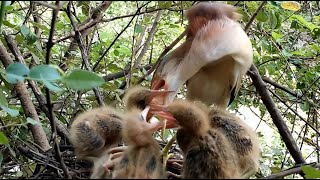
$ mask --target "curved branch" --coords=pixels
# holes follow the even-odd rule
[[[160,55],[156,62],[152,67],[152,68],[148,70],[148,72],[136,82],[136,85],[139,84],[145,80],[145,77],[149,76],[157,67],[159,63],[163,60],[163,58],[177,43],[186,35],[187,31],[186,29],[181,35],[180,33],[180,36],[172,42],[169,46],[164,49],[164,50]]]
[[[21,105],[23,109],[26,116],[31,118],[36,121],[40,122],[39,117],[33,104],[31,100],[31,96],[30,96],[25,84],[22,82],[18,82],[14,87],[15,90],[18,94],[18,96],[21,102]],[[33,125],[29,124],[29,127],[31,131],[36,144],[37,144],[41,147],[44,152],[50,149],[50,147],[46,134],[43,129],[41,125]],[[4,66],[6,67],[13,63],[13,62],[9,54],[5,48],[2,42],[0,40],[0,58]]]
[[[256,90],[260,96],[263,103],[266,107],[271,116],[273,122],[277,128],[279,133],[280,134],[290,153],[293,158],[297,164],[302,164],[306,162],[303,157],[300,150],[297,145],[288,128],[279,111],[276,107],[269,93],[268,92],[265,84],[261,78],[257,68],[253,64],[248,72],[252,80],[253,84],[256,88]]]
[[[291,168],[278,173],[273,174],[266,177],[260,178],[258,179],[277,179],[282,178],[286,176],[298,173],[302,173],[302,167],[294,167],[296,168]],[[316,164],[310,166],[317,168],[320,168],[320,163],[318,163]]]
[[[133,16],[129,22],[124,28],[116,37],[110,45],[98,60],[97,60],[92,69],[93,69],[93,72],[99,64],[103,58],[108,52],[115,43],[117,40],[128,27],[129,27],[133,20],[143,7],[147,5],[149,3],[145,4],[137,9],[136,14],[135,12],[135,16]]]
[[[137,68],[140,63],[141,60],[144,55],[149,47],[151,41],[153,37],[155,32],[156,32],[156,28],[157,26],[163,11],[159,11],[156,16],[155,20],[149,33],[149,35],[146,41],[144,46],[135,62],[134,67]]]
[[[59,146],[57,139],[57,135],[56,124],[54,120],[54,117],[52,107],[50,94],[50,90],[46,87],[45,88],[46,92],[47,108],[48,106],[50,125],[51,123],[52,137],[53,135],[55,154],[57,159],[60,163],[62,169],[64,173],[64,177],[70,179],[71,179],[71,177],[61,155],[60,149]],[[54,9],[52,13],[51,27],[47,44],[46,62],[46,64],[50,64],[50,59],[51,49],[53,45],[53,38],[55,23],[59,12],[59,6],[60,8],[59,1],[56,1],[56,5],[58,8]]]

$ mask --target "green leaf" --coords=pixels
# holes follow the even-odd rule
[[[20,30],[21,34],[25,37],[27,37],[30,32],[29,28],[25,25],[22,25],[20,28]]]
[[[271,33],[273,38],[276,40],[282,38],[283,35],[281,35],[273,31],[272,33]]]
[[[88,90],[101,85],[105,82],[103,78],[92,72],[84,70],[78,69],[74,69],[70,74],[63,77],[62,82],[67,86],[75,90]]]
[[[9,144],[9,141],[7,137],[1,132],[0,133],[0,144],[5,144],[5,145]]]
[[[319,179],[320,177],[320,171],[313,167],[308,166],[304,166],[303,165],[302,170],[306,175],[305,178],[310,179]]]
[[[49,28],[46,26],[42,24],[36,22],[30,21],[31,24],[33,24],[33,26],[37,27],[45,31],[48,31],[49,33]]]
[[[44,64],[43,65],[39,65],[34,67],[30,70],[29,77],[30,78],[34,80],[41,81],[45,80],[48,81],[54,81],[62,79],[56,67],[52,65],[48,65]]]
[[[39,121],[37,121],[29,117],[27,117],[26,121],[27,119],[27,123],[34,125],[40,125],[41,127],[42,123]]]
[[[158,1],[158,4],[160,8],[166,8],[171,7],[171,3],[173,2],[169,1]]]
[[[9,116],[15,117],[19,115],[19,110],[10,108],[11,107],[0,105],[1,108],[9,114],[11,115]]]
[[[8,105],[8,103],[4,93],[3,92],[1,88],[0,90],[0,105],[7,107]]]
[[[266,13],[265,14],[265,10],[264,12],[263,10],[259,12],[256,18],[258,21],[263,22],[267,22],[268,21],[268,17]]]
[[[11,28],[15,28],[17,26],[15,25],[10,23],[10,22],[5,20],[4,22],[3,20],[3,25],[4,25]]]
[[[49,81],[43,79],[42,81],[45,86],[49,89],[56,92],[57,92],[64,90],[57,85],[57,84],[49,82]]]
[[[4,154],[0,153],[0,167],[1,167],[3,160],[3,155]]]
[[[143,29],[141,25],[140,24],[136,24],[134,28],[134,32],[137,33],[142,33],[143,31]]]
[[[125,55],[130,55],[131,54],[131,50],[128,48],[124,46],[120,47],[116,49],[118,50],[120,54]]]
[[[29,68],[23,64],[18,62],[19,63],[13,63],[9,65],[6,69],[6,75],[5,77],[9,83],[15,84],[15,83],[24,81],[24,77],[28,76],[29,72]]]
[[[101,41],[105,42],[109,40],[109,38],[110,34],[107,32],[104,31],[99,33],[99,38],[100,36]]]
[[[30,45],[36,42],[37,38],[37,37],[34,33],[30,31],[28,27],[26,25],[22,25],[20,28],[20,31],[22,35],[26,40],[28,45]]]
[[[114,55],[117,56],[119,55],[119,52],[116,48],[113,52]]]

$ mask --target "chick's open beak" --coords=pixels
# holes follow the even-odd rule
[[[161,120],[167,120],[166,127],[166,129],[170,128],[174,128],[177,127],[177,124],[175,119],[170,112],[167,111],[167,106],[164,106],[163,103],[157,101],[158,96],[159,97],[163,97],[167,95],[173,91],[163,90],[150,90],[150,94],[147,98],[147,102],[146,102],[148,105],[145,110],[148,111],[146,116],[146,120],[148,121],[153,117],[151,116],[157,115],[159,116]]]

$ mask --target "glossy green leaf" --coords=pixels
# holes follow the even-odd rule
[[[10,116],[15,117],[19,115],[19,110],[11,108],[7,106],[0,105],[0,107],[10,115]]]
[[[140,24],[136,24],[134,30],[135,33],[142,33],[143,31],[143,29],[141,25]]]
[[[263,10],[259,12],[256,18],[258,21],[263,22],[267,22],[268,21],[268,17],[266,13],[265,14],[265,10],[264,12]]]
[[[8,103],[4,93],[3,92],[1,88],[0,90],[0,105],[7,107],[8,105]]]
[[[27,123],[34,125],[40,125],[41,127],[42,123],[39,121],[37,121],[29,117],[27,117],[26,121],[27,119]]]
[[[20,82],[24,81],[24,77],[28,76],[29,72],[29,68],[23,64],[18,62],[17,63],[13,63],[9,65],[6,69],[6,75],[5,77],[8,82],[14,84],[18,82]]]
[[[304,166],[303,165],[302,170],[306,175],[305,178],[310,179],[319,179],[320,177],[320,171],[313,167],[308,166]]]
[[[52,83],[46,80],[42,80],[43,84],[49,89],[55,92],[63,91],[64,90],[57,85],[58,84]]]
[[[3,158],[3,154],[1,152],[0,154],[0,167],[2,167]]]
[[[43,81],[41,80],[52,81],[60,80],[61,78],[61,76],[58,71],[57,68],[51,65],[50,65],[42,64],[44,65],[39,65],[34,67],[30,70],[29,77],[30,78],[34,80]]]
[[[0,132],[0,144],[4,144],[5,145],[9,144],[9,140],[8,139],[5,135],[5,134],[2,133],[4,132]]]
[[[62,82],[67,86],[72,89],[77,90],[87,90],[91,89],[95,87],[99,87],[101,85],[105,82],[103,78],[92,72],[84,70],[79,69],[75,69],[69,74],[63,77]]]

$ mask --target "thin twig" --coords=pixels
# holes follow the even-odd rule
[[[84,63],[87,70],[91,71],[91,69],[89,61],[87,48],[85,46],[83,41],[83,37],[82,37],[80,32],[77,30],[76,25],[71,13],[70,6],[72,2],[70,2],[67,7],[67,9],[66,11],[69,18],[71,22],[73,28],[75,32],[75,38],[77,42],[80,49],[81,55]],[[98,89],[99,88],[93,88],[93,90],[94,92],[99,105],[102,106],[104,106],[104,102],[100,92]]]
[[[258,179],[277,179],[282,178],[286,176],[298,173],[302,173],[302,168],[300,165],[299,167],[291,168],[278,173],[273,174],[266,177],[260,178]],[[311,165],[313,164],[309,165],[316,168],[320,168],[320,163],[316,164]]]
[[[50,8],[54,10],[58,8],[56,5],[54,5],[41,1],[33,1],[33,3],[36,3],[46,7]]]
[[[320,136],[320,132],[312,125],[298,113],[292,108],[283,100],[274,92],[271,90],[269,90],[274,96],[286,106],[287,106],[288,110],[289,109],[303,121],[315,131],[318,135],[319,136]]]
[[[180,36],[175,40],[167,47],[164,50],[160,55],[156,62],[152,67],[152,68],[148,70],[146,74],[137,81],[136,84],[137,85],[144,81],[145,79],[145,77],[149,76],[157,67],[159,63],[163,60],[163,58],[177,43],[186,35],[187,31],[186,29],[181,35],[180,33]]]
[[[244,29],[246,32],[247,32],[249,28],[258,14],[259,12],[267,2],[268,1],[263,1],[259,6],[255,12],[249,20]]]
[[[133,16],[129,22],[124,28],[116,37],[110,45],[98,60],[97,60],[92,69],[93,69],[94,72],[95,70],[101,61],[111,48],[115,43],[120,36],[121,36],[124,31],[125,33],[125,30],[129,27],[133,20],[143,7],[147,5],[149,3],[147,3],[137,9],[136,14],[135,12],[135,16]]]
[[[52,107],[50,94],[50,90],[46,87],[45,86],[47,103],[49,114],[49,119],[51,123],[52,134],[54,142],[55,155],[60,163],[62,169],[64,173],[64,177],[68,179],[71,179],[71,177],[61,155],[60,149],[59,146],[57,139],[56,125],[54,119]],[[53,37],[55,24],[59,10],[59,1],[56,1],[56,6],[58,7],[54,9],[53,12],[49,37],[47,44],[46,63],[46,64],[50,64],[50,57],[51,49],[53,45]]]
[[[135,68],[137,68],[140,63],[142,58],[146,52],[149,47],[151,41],[154,36],[155,31],[156,33],[156,28],[157,26],[163,11],[159,11],[157,14],[151,29],[149,33],[149,35],[146,41],[144,46],[135,62],[134,67]]]

